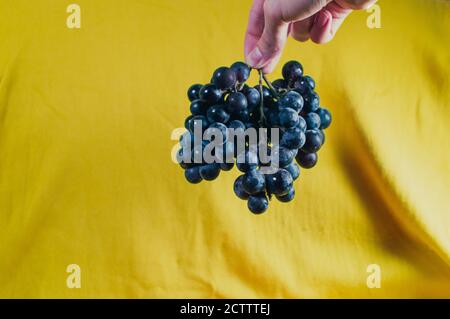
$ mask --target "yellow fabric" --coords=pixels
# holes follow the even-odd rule
[[[182,126],[189,109],[185,91],[193,82],[207,82],[215,68],[242,59],[243,38],[250,1],[76,0],[81,8],[81,30],[66,27],[68,1],[38,0],[0,0],[0,297],[207,297],[263,297],[286,298],[321,297],[450,297],[450,150],[449,139],[450,7],[446,1],[380,1],[382,29],[370,29],[365,25],[369,12],[352,13],[332,43],[322,46],[290,41],[281,60],[298,59],[304,64],[305,71],[316,79],[322,103],[333,112],[334,119],[315,169],[303,171],[296,184],[297,198],[288,205],[273,201],[267,214],[253,216],[231,190],[237,171],[223,173],[216,182],[191,185],[185,182],[182,170],[171,161],[172,129]],[[81,289],[68,289],[66,266],[73,263],[81,267]],[[366,283],[370,263],[381,266],[381,288],[369,289]],[[280,65],[269,78],[280,77]]]

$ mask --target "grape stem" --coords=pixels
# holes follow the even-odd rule
[[[262,77],[265,82],[268,86],[272,93],[276,98],[279,98],[279,95],[277,91],[273,86],[272,84],[267,78],[263,72],[260,73],[262,73]]]
[[[262,128],[264,125],[265,120],[264,113],[263,93],[263,84],[262,84],[264,76],[263,71],[260,69],[258,69],[259,79],[259,84],[260,102],[260,116],[259,123]]]

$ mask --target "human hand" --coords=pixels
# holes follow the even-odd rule
[[[354,10],[368,8],[377,0],[254,0],[250,14],[248,26],[245,38],[245,54],[247,63],[254,68],[262,68],[265,73],[272,72],[280,57],[289,34],[298,41],[305,41],[309,39],[316,43],[325,43],[331,40],[346,17]]]

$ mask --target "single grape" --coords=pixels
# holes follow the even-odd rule
[[[289,128],[293,127],[297,125],[299,120],[299,116],[297,111],[293,109],[289,108],[283,108],[279,113],[279,120],[280,126],[287,128]]]
[[[302,80],[304,81],[311,90],[314,90],[315,88],[315,83],[314,79],[310,76],[304,76]]]
[[[317,153],[306,153],[302,151],[299,151],[296,157],[296,160],[298,164],[302,167],[307,169],[311,168],[315,166],[318,160],[318,158]]]
[[[323,140],[322,136],[318,130],[314,129],[312,130],[307,130],[305,134],[306,138],[305,144],[303,145],[302,150],[307,153],[314,153],[318,151],[322,145]]]
[[[244,175],[240,175],[235,181],[233,187],[234,192],[238,198],[245,200],[246,200],[249,198],[249,194],[245,192],[243,185],[243,179]]]
[[[222,94],[220,90],[213,84],[205,84],[200,90],[199,95],[202,100],[206,101],[209,105],[213,105],[220,101]]]
[[[198,99],[193,101],[192,102],[190,106],[190,110],[193,116],[194,115],[204,115],[206,112],[208,108],[208,106],[206,102],[202,100]]]
[[[304,100],[304,109],[306,113],[314,112],[318,109],[320,104],[320,100],[318,94],[315,92],[311,90],[310,90],[303,96]]]
[[[261,214],[265,212],[268,208],[269,203],[267,198],[265,194],[256,194],[258,195],[253,195],[249,196],[248,201],[248,207],[251,212],[255,214]]]
[[[304,144],[306,139],[305,133],[298,127],[294,127],[286,130],[283,134],[281,140],[280,145],[290,149],[297,149],[301,148]]]
[[[230,94],[229,94],[226,100],[227,104],[227,111],[230,113],[237,113],[243,110],[246,110],[248,105],[247,100],[244,94],[240,92],[234,92]]]
[[[219,176],[220,172],[220,165],[216,163],[210,163],[212,164],[207,164],[200,166],[199,172],[201,177],[205,180],[210,181],[214,180],[215,179]]]
[[[266,119],[270,127],[271,127],[275,128],[280,126],[280,123],[279,112],[275,110],[269,110],[268,115],[267,113]]]
[[[303,97],[297,92],[295,91],[290,91],[286,93],[285,93],[280,100],[280,109],[287,108],[291,108],[299,112],[302,110],[304,103]]]
[[[259,91],[254,88],[249,88],[245,91],[245,95],[247,100],[247,106],[249,110],[249,111],[253,111],[255,108],[259,107],[260,101],[260,95]]]
[[[292,162],[292,163],[285,167],[285,168],[291,175],[294,181],[299,177],[300,173],[300,169],[298,165],[294,162]]]
[[[319,115],[313,112],[306,114],[305,119],[307,125],[307,129],[319,129],[321,125],[321,120]]]
[[[267,190],[272,194],[281,196],[286,195],[289,191],[289,189],[293,182],[293,179],[291,175],[287,170],[283,169],[279,169],[276,173],[266,175],[266,180]]]
[[[317,108],[316,112],[319,116],[321,121],[320,129],[325,129],[329,127],[331,123],[332,119],[331,113],[325,108],[322,107],[318,109]]]
[[[235,63],[231,65],[230,69],[233,70],[236,75],[237,81],[240,83],[246,82],[249,77],[250,73],[250,69],[248,65],[242,62],[235,62]]]
[[[228,122],[228,121],[230,117],[229,113],[226,111],[224,106],[222,105],[214,105],[207,110],[207,117],[210,122],[217,122],[224,123]]]
[[[301,116],[299,116],[299,123],[297,125],[298,129],[299,128],[304,132],[306,131],[307,127],[307,125],[305,119]]]
[[[276,194],[276,198],[281,202],[282,202],[286,203],[289,202],[293,200],[295,196],[295,190],[293,186],[291,186],[287,194],[281,196],[277,195]]]
[[[191,102],[195,100],[200,98],[199,96],[199,92],[202,87],[202,85],[200,84],[195,84],[190,87],[189,88],[187,94],[188,97]]]
[[[187,168],[185,171],[185,177],[188,182],[194,184],[200,183],[202,180],[202,178],[199,171],[200,166],[193,166],[195,167]]]
[[[282,73],[283,77],[286,81],[291,82],[301,78],[303,74],[303,68],[301,64],[299,62],[295,61],[289,61],[284,65],[282,69]]]
[[[224,90],[234,88],[235,85],[237,80],[236,79],[236,74],[233,70],[226,67],[219,67],[214,73],[212,79],[212,83],[218,88]]]
[[[243,186],[245,191],[250,195],[259,193],[265,190],[265,178],[263,174],[258,170],[255,170],[257,169],[246,172],[243,179]]]

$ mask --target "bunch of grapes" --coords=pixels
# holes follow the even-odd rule
[[[304,75],[302,65],[296,61],[290,61],[283,66],[282,72],[283,78],[270,83],[262,71],[258,69],[259,83],[253,87],[246,84],[252,70],[244,62],[237,62],[229,67],[220,67],[214,73],[210,82],[204,85],[194,84],[188,90],[191,114],[185,120],[186,131],[180,138],[181,147],[177,155],[177,161],[184,170],[187,181],[196,184],[203,180],[210,181],[216,179],[222,171],[229,171],[236,165],[237,169],[243,173],[234,181],[234,192],[240,198],[247,201],[248,209],[255,214],[261,214],[268,209],[269,201],[274,197],[282,202],[291,202],[295,196],[294,181],[300,176],[300,167],[309,169],[316,165],[318,158],[317,153],[326,140],[323,130],[331,124],[331,113],[320,105],[319,95],[315,91],[315,82],[312,77]],[[244,138],[242,148],[231,132],[245,133],[252,129],[256,131],[256,141]],[[206,159],[201,156],[209,148],[212,158]],[[222,138],[218,141],[212,132],[219,132]],[[204,135],[212,138],[205,140]],[[200,132],[200,138],[194,132]],[[215,141],[214,147],[209,147]]]

